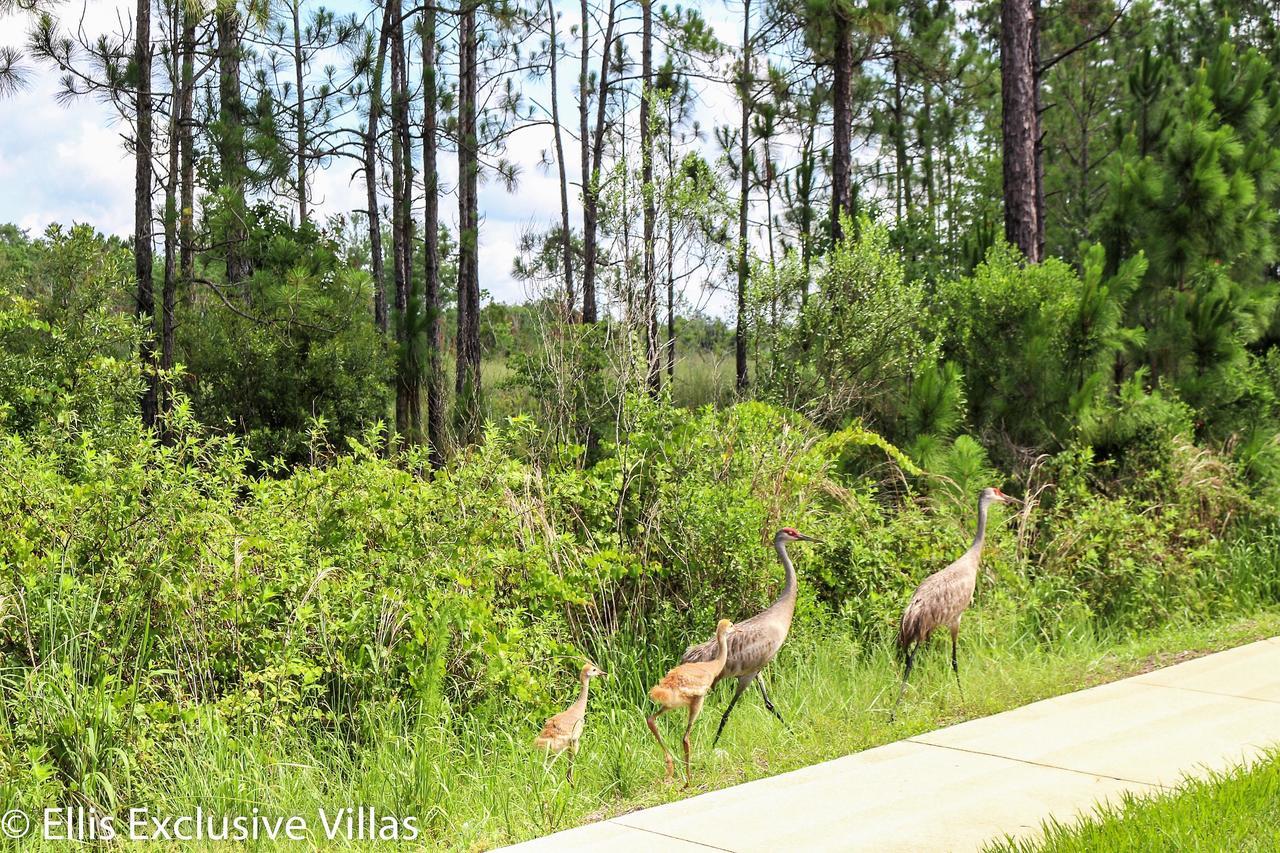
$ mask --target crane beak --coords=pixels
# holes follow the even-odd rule
[[[803,534],[799,534],[799,540],[812,542],[820,544],[825,544],[824,540],[814,537]]]

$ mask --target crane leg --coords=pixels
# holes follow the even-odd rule
[[[786,725],[785,721],[782,716],[773,705],[766,691],[762,677],[757,676],[756,682],[767,710],[771,713],[782,723]]]
[[[891,713],[890,722],[893,722],[896,716],[896,712],[901,702],[907,686],[909,677],[914,661],[915,655],[919,648],[919,644],[916,644],[912,649],[907,652],[904,672],[901,687]]]
[[[738,685],[731,701],[723,714],[713,741],[713,749],[714,749],[724,729],[726,723],[731,713],[742,694],[746,690],[754,676],[750,677],[742,677],[738,679]]]
[[[691,748],[690,733],[694,723],[699,715],[703,704],[703,697],[698,697],[692,701],[688,707],[688,718],[683,740],[683,746],[686,770],[686,789],[691,785]]]
[[[659,734],[656,723],[657,718],[663,714],[669,709],[663,708],[647,718],[647,725],[653,736],[658,743],[663,753],[666,771],[664,781],[670,782],[674,772],[673,761],[672,756],[666,745]]]
[[[963,698],[963,688],[960,679],[958,667],[957,648],[958,626],[951,628],[952,651],[951,656],[951,662],[957,685]]]
[[[573,783],[573,770],[579,746],[576,742],[570,747],[570,753],[568,761],[568,766],[566,778],[567,782],[571,784]]]

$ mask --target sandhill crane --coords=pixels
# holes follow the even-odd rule
[[[679,707],[688,707],[688,717],[683,739],[683,747],[686,769],[686,788],[691,783],[690,732],[701,711],[705,695],[715,683],[725,665],[729,638],[736,630],[729,619],[721,619],[717,625],[716,634],[717,654],[712,660],[680,664],[668,672],[661,681],[649,691],[650,698],[662,707],[647,719],[647,725],[663,751],[666,769],[665,781],[670,781],[673,774],[673,758],[657,729],[656,721],[662,714]]]
[[[737,678],[737,688],[720,722],[712,745],[716,744],[737,701],[753,681],[757,684],[766,708],[782,723],[784,719],[772,704],[759,674],[772,661],[787,638],[794,614],[797,594],[797,582],[794,569],[786,549],[787,542],[803,541],[818,542],[822,541],[800,533],[793,528],[781,528],[775,535],[773,544],[785,573],[785,581],[780,595],[767,609],[737,624],[729,644],[727,663],[716,680]],[[688,649],[681,659],[685,663],[710,660],[717,653],[716,639]]]
[[[554,715],[546,720],[541,731],[534,741],[534,746],[545,751],[548,759],[556,757],[567,749],[570,753],[566,780],[572,782],[573,763],[579,748],[580,739],[583,731],[590,679],[607,674],[591,663],[587,663],[580,671],[580,692],[576,700],[564,711]]]
[[[952,647],[951,662],[958,686],[957,636],[962,615],[972,601],[984,542],[989,506],[994,502],[1017,504],[1018,500],[993,487],[984,489],[979,496],[977,529],[973,543],[963,555],[945,568],[929,576],[918,586],[903,613],[898,634],[898,645],[906,657],[902,684],[891,715],[892,720],[905,691],[916,653],[935,628],[946,625],[950,630]]]

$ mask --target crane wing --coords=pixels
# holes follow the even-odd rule
[[[534,742],[537,746],[558,751],[566,748],[580,736],[583,720],[583,714],[577,713],[575,709],[571,708],[565,711],[548,718]]]
[[[951,624],[968,606],[972,599],[975,578],[963,561],[958,561],[946,568],[927,577],[917,588],[903,613],[898,636],[898,644],[904,651],[913,643],[922,641],[935,627]]]
[[[726,665],[717,679],[758,672],[774,658],[786,637],[785,627],[757,617],[737,625],[727,640],[728,649]],[[682,656],[681,663],[710,662],[717,656],[717,644],[714,638],[701,644],[690,646]]]

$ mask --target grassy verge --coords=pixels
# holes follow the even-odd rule
[[[1273,752],[1267,759],[1224,773],[1216,773],[1202,779],[1192,779],[1175,794],[1155,797],[1124,796],[1123,800],[1100,809],[1089,818],[1071,823],[1052,822],[1046,825],[1043,838],[1031,841],[1009,840],[987,847],[988,853],[1068,853],[1072,851],[1156,851],[1179,850],[1214,851],[1272,851],[1280,838],[1280,753]]]
[[[1211,624],[1171,625],[1136,639],[1119,640],[1079,630],[1054,647],[1009,637],[1006,630],[976,618],[962,637],[963,696],[952,679],[942,639],[924,656],[896,724],[887,720],[898,679],[898,664],[888,649],[865,651],[841,637],[796,636],[769,672],[770,694],[789,723],[784,727],[770,716],[754,692],[741,701],[716,751],[709,744],[731,690],[722,684],[708,703],[694,735],[694,788],[662,784],[660,754],[643,724],[645,673],[620,661],[601,663],[619,674],[599,684],[592,701],[574,786],[564,783],[562,765],[545,771],[528,746],[541,721],[506,722],[473,714],[424,722],[389,713],[364,723],[365,737],[358,743],[318,731],[231,732],[211,724],[200,724],[133,783],[134,802],[158,814],[188,814],[198,805],[210,812],[314,815],[344,805],[374,806],[381,812],[416,816],[427,846],[473,851],[522,840],[613,815],[809,765],[966,719],[990,714],[1169,663],[1193,654],[1223,649],[1280,632],[1280,612],[1265,612]],[[677,747],[683,716],[673,713],[664,728],[668,743]],[[571,676],[566,674],[566,703],[572,692]]]

